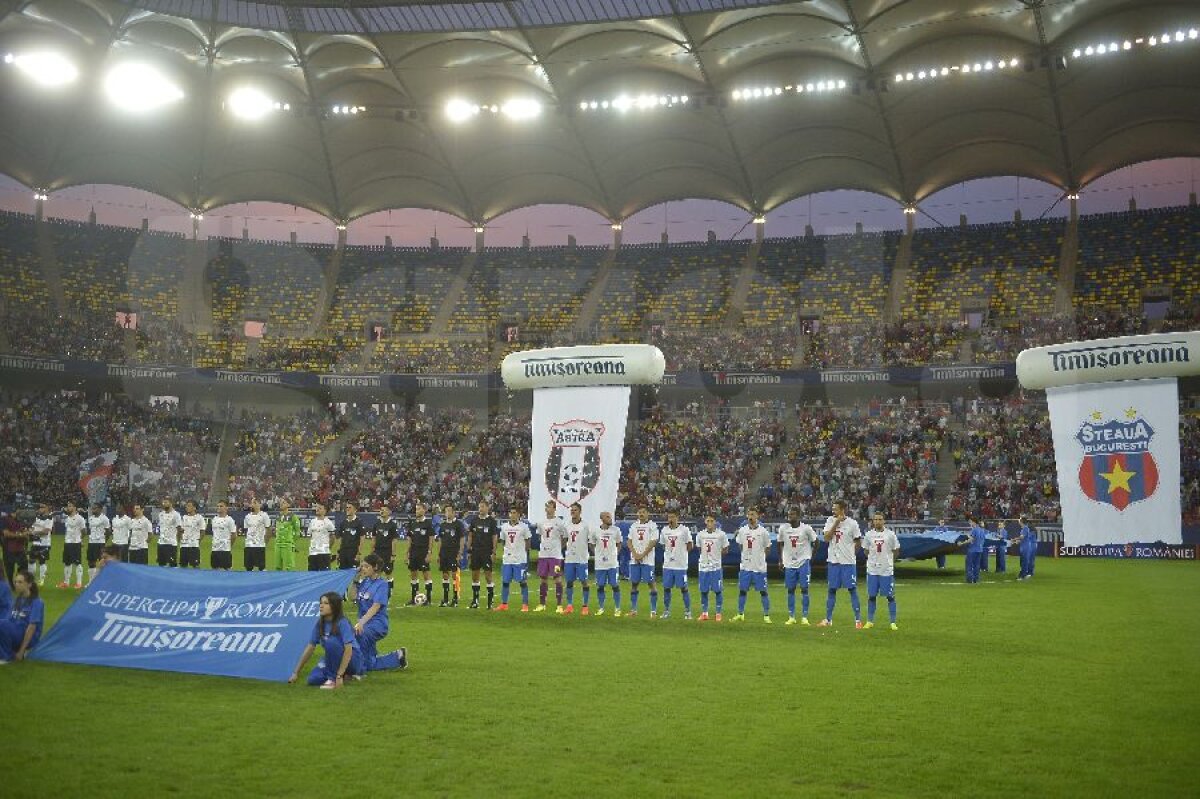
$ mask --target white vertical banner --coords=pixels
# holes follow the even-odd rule
[[[597,386],[591,387],[538,388],[534,392],[532,425],[531,468],[527,517],[533,522],[544,518],[544,504],[551,499],[557,501],[561,516],[568,516],[569,505],[581,502],[584,521],[598,525],[601,511],[615,512],[631,390],[630,386]]]
[[[1181,544],[1180,458],[1178,392],[1175,377],[1049,387],[1047,392],[1063,517],[1064,542],[1067,546],[1162,542],[1168,544]]]

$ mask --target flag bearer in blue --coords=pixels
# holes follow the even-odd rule
[[[980,525],[976,514],[969,514],[968,519],[970,526],[966,557],[966,583],[978,583],[980,579],[980,565],[985,553],[987,530]]]
[[[1008,540],[1008,533],[1005,519],[1000,519],[996,521],[997,529],[997,536],[1002,542],[996,546],[995,572],[998,573],[1006,573],[1006,568]]]
[[[373,553],[364,558],[359,570],[359,578],[350,588],[350,598],[356,602],[359,615],[358,621],[354,626],[354,632],[362,651],[364,671],[403,669],[407,667],[406,649],[402,648],[383,655],[377,655],[377,645],[389,632],[388,604],[390,595],[388,581],[380,575],[384,561]]]
[[[15,574],[13,582],[15,597],[9,617],[0,622],[0,663],[6,663],[12,660],[23,661],[40,640],[43,630],[45,610],[43,602],[39,597],[38,585],[30,571],[22,570]]]
[[[342,597],[335,592],[327,592],[320,597],[319,608],[319,617],[314,627],[313,634],[288,682],[295,683],[299,678],[299,673],[319,643],[324,646],[325,656],[312,670],[307,679],[307,685],[329,689],[341,688],[346,676],[361,676],[363,671],[361,650],[349,622],[344,616]]]
[[[1027,580],[1033,577],[1037,546],[1037,537],[1035,531],[1029,527],[1023,515],[1017,519],[1020,526],[1018,533],[1018,542],[1020,557],[1020,566],[1019,579]]]
[[[943,518],[938,520],[938,526],[932,529],[932,533],[947,533],[952,532],[945,522],[947,521]],[[945,553],[935,556],[937,569],[942,570],[946,569],[947,557]]]

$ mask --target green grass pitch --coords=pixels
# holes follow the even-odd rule
[[[649,620],[644,589],[638,618],[589,617],[399,607],[408,597],[407,574],[399,578],[386,647],[407,645],[413,664],[408,672],[376,674],[336,692],[252,681],[42,663],[11,664],[0,668],[5,737],[1,756],[4,797],[80,796],[486,796],[737,796],[878,794],[892,796],[1196,796],[1195,760],[1200,740],[1200,576],[1195,563],[1041,559],[1033,582],[987,573],[981,586],[961,585],[962,560],[952,558],[948,572],[937,573],[930,562],[904,565],[898,574],[899,631],[884,626],[856,632],[845,593],[840,593],[833,630],[785,626],[785,595],[780,581],[772,580],[773,626],[762,624],[758,597],[751,595],[744,624],[683,621],[677,592],[672,620]],[[61,614],[76,592],[44,589],[50,620]],[[814,582],[812,620],[824,611],[823,574]],[[736,585],[726,579],[726,620],[735,613]],[[57,583],[62,568],[54,562],[48,584]]]

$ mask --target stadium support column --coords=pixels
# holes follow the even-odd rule
[[[754,218],[753,221],[755,232],[755,243],[761,245],[765,234],[765,226],[766,220],[764,216],[760,215]]]
[[[475,237],[475,251],[478,253],[482,253],[485,246],[485,228],[482,224],[478,224],[474,227]]]
[[[1069,193],[1070,212],[1065,228],[1060,248],[1055,300],[1055,313],[1070,313],[1073,307],[1074,290],[1078,256],[1078,245],[1077,194]]]
[[[622,235],[623,225],[619,220],[611,224],[611,228],[613,233],[612,248],[615,252],[620,249],[622,244]]]

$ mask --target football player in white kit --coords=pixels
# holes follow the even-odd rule
[[[226,502],[222,501],[218,503],[217,515],[213,517],[210,525],[212,540],[210,556],[210,567],[215,570],[232,570],[232,550],[233,542],[237,532],[236,524],[233,518],[228,515],[228,507]]]
[[[767,585],[767,552],[770,547],[770,537],[766,528],[759,524],[759,515],[756,509],[750,508],[747,513],[747,524],[740,528],[735,538],[741,549],[741,558],[739,578],[738,614],[734,617],[734,621],[743,621],[748,589],[754,587],[760,592],[764,623],[771,623],[770,612],[770,603]]]
[[[117,514],[112,520],[112,544],[118,547],[119,557],[120,562],[128,562],[128,555],[132,518],[127,514],[123,506],[118,508]]]
[[[508,600],[511,582],[515,580],[519,583],[522,601],[520,612],[528,612],[529,592],[527,578],[529,551],[529,543],[532,537],[531,529],[520,520],[519,510],[515,507],[510,509],[508,521],[500,525],[500,537],[503,545],[502,568],[502,582],[501,601],[495,611],[508,611]]]
[[[622,542],[622,534],[620,528],[612,524],[612,515],[608,510],[600,513],[601,526],[590,529],[589,542],[593,550],[596,582],[598,593],[598,608],[595,615],[600,616],[604,614],[605,590],[607,586],[612,586],[615,617],[621,617],[619,578],[618,570],[619,552]]]
[[[700,551],[698,569],[698,577],[701,594],[701,610],[700,621],[706,621],[710,619],[708,611],[709,605],[708,595],[710,591],[715,592],[715,621],[722,621],[723,595],[722,565],[724,556],[730,546],[726,532],[717,526],[715,516],[711,515],[705,516],[705,529],[697,534],[696,545]]]
[[[778,528],[777,539],[779,545],[781,564],[784,570],[788,609],[788,619],[784,624],[791,625],[797,624],[795,592],[797,587],[801,588],[802,597],[801,624],[809,626],[808,614],[810,603],[809,591],[811,572],[811,560],[817,535],[811,526],[800,521],[799,509],[794,508],[789,511],[788,521]]]
[[[679,513],[673,510],[668,513],[668,525],[661,529],[659,540],[663,547],[664,555],[662,584],[664,593],[664,604],[663,619],[669,618],[671,608],[672,588],[679,586],[684,604],[684,619],[691,619],[691,603],[687,580],[687,573],[689,562],[689,554],[692,548],[692,534],[690,528],[679,523]]]
[[[163,499],[160,512],[157,519],[158,529],[157,565],[175,567],[177,563],[178,536],[182,531],[182,519],[178,511],[174,510],[171,499]]]
[[[107,542],[108,533],[111,528],[111,521],[105,513],[101,504],[96,503],[91,506],[91,511],[87,519],[88,536],[87,551],[88,575],[88,585],[95,578],[102,555],[103,549]]]
[[[331,561],[331,540],[336,531],[334,523],[326,517],[326,507],[320,503],[314,503],[315,516],[308,522],[309,538],[308,571],[324,571],[329,570]]]
[[[581,518],[582,510],[581,504],[577,502],[570,506],[571,520],[567,525],[567,535],[565,551],[566,605],[564,614],[574,614],[574,585],[577,580],[582,583],[582,602],[581,615],[589,615],[590,586],[588,581],[589,539],[591,532],[591,526]]]
[[[828,545],[827,573],[828,577],[828,590],[826,616],[817,626],[824,627],[832,626],[832,617],[836,601],[836,593],[839,588],[846,588],[850,595],[856,628],[862,628],[860,602],[856,587],[856,549],[863,535],[856,520],[847,516],[845,503],[839,500],[833,503],[833,514],[828,518],[824,527],[824,538]]]
[[[539,604],[534,608],[534,612],[542,612],[546,610],[548,590],[548,578],[553,577],[555,586],[556,604],[556,613],[564,614],[562,577],[563,547],[567,537],[566,525],[555,513],[558,504],[553,500],[548,500],[545,504],[546,518],[538,522],[538,529],[540,537],[537,572],[540,579],[539,596]]]
[[[868,600],[866,628],[873,628],[877,597],[881,592],[887,598],[891,630],[898,630],[894,582],[894,563],[900,552],[900,545],[897,537],[893,531],[885,526],[885,520],[882,512],[876,511],[872,518],[872,526],[865,537]]]
[[[185,568],[200,568],[200,554],[201,538],[205,530],[206,522],[203,516],[197,512],[196,506],[193,501],[186,501],[185,506],[185,513],[182,517],[182,533],[180,537],[179,566]]]
[[[130,526],[130,535],[128,555],[128,560],[131,564],[148,565],[148,554],[149,540],[154,528],[149,518],[144,515],[144,511],[142,505],[134,504],[133,509],[133,515]]]
[[[655,564],[655,552],[659,537],[659,530],[657,524],[649,519],[649,507],[641,506],[638,510],[638,520],[630,526],[628,538],[626,544],[630,552],[629,575],[631,586],[631,605],[628,616],[637,616],[640,583],[645,582],[649,583],[651,612],[651,618],[656,617],[658,595],[656,590],[654,570]]]
[[[269,515],[261,510],[261,503],[257,498],[251,501],[251,512],[246,515],[243,520],[243,527],[245,531],[245,540],[243,556],[244,567],[245,571],[266,571],[266,547],[268,531],[270,520]]]
[[[59,583],[58,588],[70,588],[73,573],[76,573],[74,588],[82,589],[83,572],[82,559],[82,538],[87,525],[85,518],[78,513],[75,503],[69,502],[66,507],[66,514],[64,518],[64,547],[63,556],[64,572],[63,581]]]
[[[37,514],[31,527],[32,542],[30,549],[30,562],[39,586],[44,585],[47,573],[52,541],[52,534],[54,521],[53,516],[47,503],[41,503]]]

